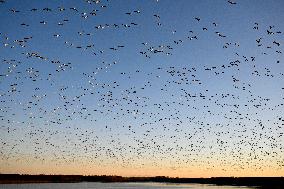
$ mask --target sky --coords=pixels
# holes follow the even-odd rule
[[[283,34],[284,30],[283,13],[284,2],[280,0],[264,0],[236,1],[216,0],[181,0],[177,1],[163,0],[85,0],[35,1],[4,0],[0,2],[0,168],[0,173],[109,175],[138,176],[206,177],[227,176],[284,176],[284,83]]]

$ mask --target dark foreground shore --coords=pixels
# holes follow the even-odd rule
[[[72,175],[31,175],[9,174],[0,174],[0,184],[10,184],[33,183],[61,183],[84,182],[156,182],[179,183],[188,183],[211,184],[222,185],[245,186],[249,186],[258,188],[283,189],[284,187],[284,177],[223,177],[201,178],[177,178],[160,176],[154,177],[132,177],[110,176],[94,176]]]

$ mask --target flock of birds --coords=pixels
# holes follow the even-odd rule
[[[158,168],[166,167],[173,171],[178,171],[184,167],[211,170],[220,169],[224,172],[250,170],[260,171],[271,170],[284,171],[284,126],[283,44],[283,32],[275,26],[253,23],[249,31],[256,37],[250,47],[256,50],[246,52],[247,47],[231,37],[229,33],[221,27],[218,21],[205,22],[202,17],[195,16],[189,19],[195,29],[184,32],[166,26],[165,21],[158,11],[148,15],[140,8],[118,13],[114,18],[125,17],[126,22],[104,23],[97,23],[96,18],[105,14],[115,1],[85,0],[80,2],[86,8],[71,6],[34,7],[18,9],[12,7],[9,0],[0,0],[0,12],[13,21],[5,27],[1,26],[0,36],[1,40],[0,53],[0,167],[34,163],[38,162],[43,164],[52,162],[55,166],[72,164],[96,167],[110,165],[116,165],[131,169],[149,166]],[[197,46],[209,36],[214,40],[209,43],[215,44],[221,56],[226,58],[214,64],[209,59],[206,63],[178,64],[176,54],[189,47]],[[168,33],[161,43],[144,39],[136,44],[128,44],[141,40],[134,32],[144,30],[143,17],[149,17],[153,30]],[[223,2],[232,9],[240,3],[228,0]],[[152,2],[157,7],[161,2],[157,0]],[[117,39],[106,39],[112,36],[118,35]],[[271,85],[272,94],[265,85]],[[193,52],[185,56],[194,56]]]

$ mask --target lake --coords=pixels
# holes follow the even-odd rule
[[[179,184],[157,183],[109,183],[87,182],[83,182],[81,183],[50,183],[22,184],[0,184],[0,189],[160,189],[164,188],[169,189],[239,189],[241,188],[252,189],[248,187],[232,186],[218,186],[214,185],[198,184]]]

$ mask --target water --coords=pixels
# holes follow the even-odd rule
[[[0,189],[165,189],[218,189],[252,189],[248,187],[232,186],[217,186],[213,185],[195,184],[176,184],[154,183],[106,183],[88,182],[85,182],[81,183],[51,183],[29,184],[0,184]]]

